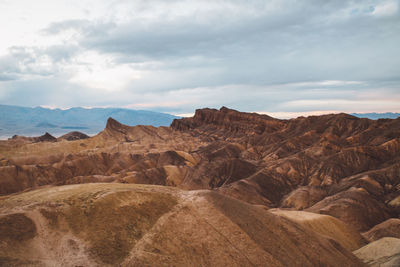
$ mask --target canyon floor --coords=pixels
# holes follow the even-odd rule
[[[223,266],[400,266],[400,119],[363,120],[347,114],[336,114],[281,120],[264,115],[240,112],[223,107],[219,110],[211,109],[198,109],[192,118],[175,119],[170,127],[126,126],[110,117],[104,130],[91,138],[76,132],[57,139],[49,135],[33,138],[18,136],[0,143],[0,266]]]

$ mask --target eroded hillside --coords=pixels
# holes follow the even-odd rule
[[[198,191],[184,191],[177,188],[145,185],[105,184],[98,183],[47,188],[12,196],[0,202],[0,237],[3,242],[0,243],[0,265],[73,266],[217,266],[312,266],[321,265],[328,266],[341,265],[362,266],[357,258],[334,241],[325,238],[304,227],[282,217],[277,216],[262,208],[229,198],[208,190]]]
[[[265,115],[240,112],[223,107],[219,110],[203,109],[197,110],[194,117],[174,120],[170,127],[126,126],[110,118],[104,130],[94,137],[83,139],[78,137],[48,141],[33,141],[19,138],[0,142],[0,192],[7,201],[9,194],[48,186],[100,182],[110,182],[172,186],[184,190],[210,190],[207,194],[225,199],[220,194],[258,206],[260,210],[270,209],[303,210],[308,212],[300,216],[294,213],[274,212],[280,216],[312,232],[331,238],[340,235],[328,233],[326,229],[316,226],[315,220],[323,222],[325,217],[313,217],[305,214],[317,213],[336,217],[340,223],[330,221],[334,229],[342,229],[341,223],[351,228],[348,233],[355,239],[336,242],[347,249],[355,249],[369,241],[388,236],[397,237],[393,219],[400,217],[400,120],[382,119],[376,121],[358,118],[345,114],[304,117],[290,120],[278,120]],[[369,231],[364,238],[355,235]],[[297,216],[308,220],[292,219]]]

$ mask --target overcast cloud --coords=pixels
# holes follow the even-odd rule
[[[61,107],[84,106],[89,107],[110,106],[161,111],[177,114],[190,114],[197,108],[226,106],[244,111],[268,112],[274,115],[328,112],[400,112],[400,4],[398,0],[328,1],[292,1],[288,0],[256,1],[235,0],[213,1],[163,1],[159,0],[127,1],[62,0],[58,1],[43,0],[33,1],[0,1],[0,30],[2,41],[0,45],[0,104]]]

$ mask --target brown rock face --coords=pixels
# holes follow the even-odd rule
[[[389,210],[385,205],[374,198],[363,188],[354,188],[354,187],[346,191],[338,193],[332,196],[327,197],[306,210],[309,211],[333,216],[342,220],[353,226],[360,231],[366,231],[383,220],[390,219]]]
[[[75,131],[68,133],[58,138],[58,139],[70,141],[85,139],[89,138],[89,136],[85,134],[78,131]]]
[[[106,130],[113,132],[119,132],[123,134],[126,134],[129,130],[129,126],[124,125],[120,123],[114,119],[110,117],[107,121],[106,128]]]
[[[330,215],[337,218],[361,231],[367,231],[372,227],[388,219],[400,217],[400,119],[373,120],[361,119],[345,114],[334,114],[319,116],[301,117],[289,120],[278,120],[265,115],[240,112],[223,107],[219,110],[211,109],[198,109],[193,117],[175,120],[170,127],[130,126],[124,125],[110,118],[104,131],[93,137],[69,142],[18,142],[14,140],[0,141],[0,194],[5,195],[46,185],[58,185],[94,182],[111,182],[168,185],[186,189],[208,189],[253,204],[263,205],[269,208],[286,208]]]
[[[375,226],[363,235],[370,241],[375,241],[384,237],[391,237],[400,238],[400,219],[396,218],[392,218],[390,219],[385,221]]]
[[[281,203],[281,207],[286,208],[292,208],[296,210],[302,210],[308,208],[312,206],[323,199],[327,196],[327,191],[324,187],[308,186],[304,186],[298,188],[294,190],[282,199]]]
[[[261,134],[266,131],[270,132],[281,127],[280,121],[266,115],[262,115],[255,113],[247,113],[239,112],[223,107],[218,111],[211,109],[197,109],[193,118],[175,119],[171,125],[172,128],[180,130],[185,130],[201,128],[207,128],[216,132],[223,130],[225,133],[238,134],[246,134],[250,132]]]
[[[11,138],[9,138],[9,141],[12,141],[20,143],[24,143],[39,142],[53,142],[57,141],[57,138],[56,138],[47,132],[43,135],[38,137],[28,137],[15,135]]]

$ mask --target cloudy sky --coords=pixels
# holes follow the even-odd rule
[[[322,0],[299,1],[283,0],[212,0],[208,1],[140,0],[124,1],[120,0],[0,0],[0,104],[67,108],[76,106],[93,107],[122,107],[160,111],[175,114],[190,114],[197,108],[226,106],[243,111],[265,112],[280,117],[303,114],[334,112],[400,112],[400,0],[362,0],[358,1]]]

